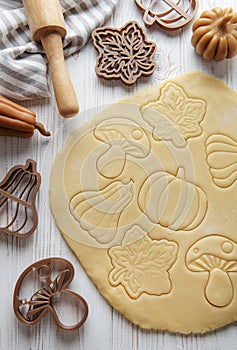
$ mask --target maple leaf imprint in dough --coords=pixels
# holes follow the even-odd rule
[[[201,135],[202,129],[200,125],[206,113],[206,102],[203,100],[189,97],[182,88],[175,84],[170,82],[165,84],[161,90],[160,98],[156,101],[148,104],[142,108],[142,114],[143,118],[153,129],[153,138],[157,141],[162,140],[167,141],[171,141],[175,147],[182,148],[186,146],[186,141],[187,139],[196,137]]]
[[[155,64],[152,59],[155,53],[156,47],[154,43],[147,40],[143,30],[136,22],[133,21],[128,23],[122,28],[118,29],[107,27],[99,28],[93,31],[92,36],[94,41],[94,45],[99,52],[99,56],[97,60],[96,71],[98,76],[108,79],[120,78],[124,83],[130,85],[136,82],[137,79],[142,75],[148,76],[152,74],[155,69]]]
[[[170,280],[169,270],[177,259],[178,247],[177,243],[165,239],[157,240],[153,240],[137,225],[135,225],[126,232],[125,238],[121,246],[116,246],[109,249],[108,254],[110,256],[113,267],[109,274],[109,281],[111,285],[116,287],[122,285],[130,297],[136,299],[140,297],[142,293],[159,296],[163,294],[167,294],[171,292],[172,288],[172,284]],[[139,233],[141,238],[131,242],[126,242],[130,235],[133,237],[138,236]]]

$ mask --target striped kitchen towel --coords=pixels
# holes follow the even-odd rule
[[[49,97],[49,89],[47,81],[47,62],[46,57],[43,53],[42,46],[32,41],[30,32],[28,26],[22,0],[0,0],[0,94],[13,99],[20,100]],[[64,53],[66,58],[81,48],[87,41],[93,29],[103,24],[111,14],[118,0],[60,0],[63,12],[67,30],[67,35],[63,41]]]

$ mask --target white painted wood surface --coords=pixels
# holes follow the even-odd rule
[[[47,200],[47,195],[50,171],[55,156],[62,146],[73,128],[83,123],[90,113],[85,113],[67,121],[59,116],[53,97],[47,100],[37,100],[23,103],[25,106],[35,111],[38,117],[53,133],[52,138],[47,140],[36,133],[32,139],[26,140],[0,137],[0,178],[15,164],[24,164],[28,157],[36,160],[43,179],[37,202],[39,217],[39,225],[37,231],[27,239],[19,239],[0,233],[0,276],[1,280],[0,295],[0,350],[38,349],[121,350],[146,350],[150,349],[169,350],[214,350],[225,349],[232,350],[237,349],[237,334],[236,323],[224,328],[205,335],[191,335],[187,336],[156,331],[144,331],[133,325],[109,306],[96,289],[61,236],[51,217]],[[196,55],[190,42],[191,36],[191,24],[178,33],[166,33],[159,30],[156,26],[146,31],[148,38],[157,42],[158,50],[155,57],[157,68],[153,75],[148,78],[141,78],[133,87],[127,87],[118,82],[110,82],[97,78],[94,72],[94,67],[97,54],[90,41],[80,52],[67,60],[67,65],[74,84],[82,112],[110,103],[153,84],[158,84],[171,77],[193,70],[199,70],[213,75],[222,79],[237,92],[237,57],[231,60],[218,63],[213,62],[207,63]],[[80,293],[87,299],[90,310],[88,319],[82,329],[70,333],[66,333],[58,330],[51,319],[47,317],[34,327],[28,327],[20,323],[14,316],[12,306],[12,298],[15,282],[22,271],[30,264],[37,260],[53,256],[60,256],[69,259],[75,267],[75,278],[69,288]],[[106,24],[119,27],[130,20],[136,20],[143,25],[141,14],[133,0],[120,0],[114,14]],[[216,6],[225,7],[232,6],[237,12],[237,5],[236,0],[199,0],[200,4],[198,15],[205,9],[209,9]]]

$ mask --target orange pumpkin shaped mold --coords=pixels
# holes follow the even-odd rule
[[[201,14],[200,18],[195,21],[193,25],[193,33],[191,41],[198,55],[202,56],[206,60],[212,60],[220,61],[225,59],[229,59],[233,57],[237,54],[237,12],[234,13],[232,8],[223,9],[216,7],[209,11],[205,11]]]

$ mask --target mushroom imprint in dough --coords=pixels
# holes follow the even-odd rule
[[[204,293],[206,300],[215,307],[225,307],[232,302],[234,295],[234,290],[230,273],[237,272],[237,243],[224,236],[210,235],[199,240],[190,247],[186,255],[186,265],[188,269],[194,272],[208,272],[209,276],[207,282]]]
[[[97,160],[97,168],[99,173],[103,176],[109,178],[114,178],[120,175],[124,168],[127,155],[136,158],[144,158],[150,153],[150,142],[144,130],[132,120],[125,118],[114,118],[101,122],[94,130],[94,136],[101,142],[103,142],[109,146]]]

